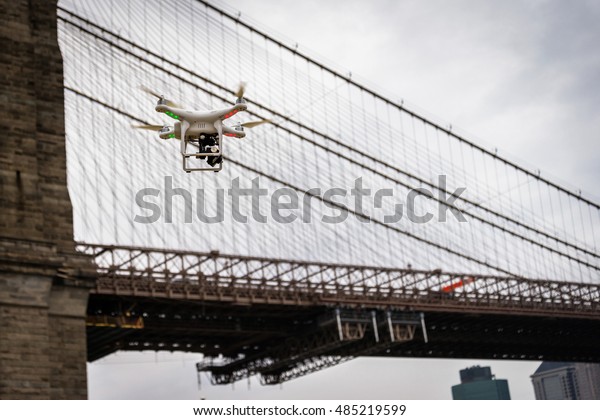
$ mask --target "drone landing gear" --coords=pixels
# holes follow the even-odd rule
[[[188,173],[195,171],[212,171],[217,172],[221,170],[223,158],[221,151],[221,146],[218,135],[202,135],[200,138],[186,139],[182,149],[183,163],[183,169]],[[205,160],[210,167],[205,166],[201,167],[194,166],[190,166],[188,159],[191,157],[195,157],[196,159]],[[195,153],[186,153],[188,144],[198,151]]]
[[[192,166],[189,162],[189,158],[192,156],[183,156],[183,168],[186,173],[189,173],[195,171],[207,171],[218,172],[222,170],[222,160],[223,160],[222,156],[214,157],[209,157],[206,162],[211,166],[206,166],[202,167]]]

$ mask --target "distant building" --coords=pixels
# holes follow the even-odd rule
[[[461,384],[452,386],[452,394],[453,400],[510,400],[510,394],[507,380],[501,379],[497,379],[492,375],[490,367],[473,366],[460,371]]]
[[[577,400],[581,399],[592,400],[600,400],[600,365],[596,364],[556,362],[543,362],[531,377],[534,388],[535,396],[537,400]]]

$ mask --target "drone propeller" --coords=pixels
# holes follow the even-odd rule
[[[143,85],[140,85],[139,88],[145,92],[149,94],[165,101],[165,105],[166,105],[172,108],[183,108],[183,106],[168,99],[165,99],[164,96],[158,93]]]
[[[137,129],[141,129],[153,131],[161,131],[159,130],[163,129],[164,125],[131,125],[131,127]]]
[[[241,127],[248,128],[253,128],[259,125],[266,123],[271,123],[272,121],[268,119],[263,119],[263,120],[248,122],[247,122],[240,124]]]
[[[246,84],[246,82],[240,82],[238,86],[238,88],[236,94],[235,94],[238,99],[239,100],[241,100],[243,98],[245,90]]]

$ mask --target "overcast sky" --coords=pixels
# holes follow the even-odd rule
[[[472,134],[471,139],[498,149],[506,156],[576,189],[597,200],[600,195],[597,181],[600,177],[600,88],[600,47],[600,1],[472,1],[410,0],[392,1],[242,0],[228,3],[250,18],[299,43],[301,51],[313,52],[360,77],[392,98],[402,98],[413,107]],[[188,354],[114,354],[88,366],[90,398],[283,398],[360,398],[451,399],[450,386],[459,382],[458,370],[474,364],[490,365],[497,377],[508,379],[513,399],[534,398],[529,376],[538,364],[533,362],[509,362],[417,359],[361,359],[275,387],[261,387],[254,382],[250,388],[244,380],[233,387],[210,387],[205,377],[201,390],[197,388],[194,364],[200,357]]]
[[[476,1],[456,0],[346,1],[241,0],[229,3],[247,16],[299,43],[301,50],[313,52],[365,79],[391,97],[403,98],[409,104],[472,134],[471,138],[500,150],[510,157],[596,197],[600,196],[597,181],[600,175],[600,88],[600,49],[597,44],[600,37],[600,4],[596,1]]]

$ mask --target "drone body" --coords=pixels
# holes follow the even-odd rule
[[[243,97],[244,88],[241,84],[237,94],[237,100],[233,106],[221,109],[206,111],[197,111],[187,110],[162,96],[146,88],[142,88],[147,92],[159,98],[155,110],[176,120],[172,126],[144,125],[135,127],[159,132],[159,137],[163,139],[178,139],[181,143],[181,151],[183,162],[183,168],[186,172],[199,171],[212,171],[217,172],[222,169],[222,136],[240,138],[245,137],[244,127],[250,128],[269,121],[265,120],[240,124],[232,127],[223,124],[224,120],[229,118],[241,111],[247,111],[247,105]],[[193,157],[199,159],[205,159],[208,166],[198,167],[190,166],[188,160]]]
[[[246,104],[237,104],[233,107],[218,110],[208,111],[192,111],[174,108],[168,106],[163,104],[159,104],[154,108],[158,112],[164,113],[178,120],[175,124],[179,129],[174,129],[175,137],[181,139],[181,129],[184,128],[187,137],[198,137],[203,134],[218,134],[220,128],[225,136],[241,138],[245,136],[245,131],[221,124],[223,120],[232,116],[240,111],[244,111],[248,108]],[[164,138],[161,133],[161,138]]]

